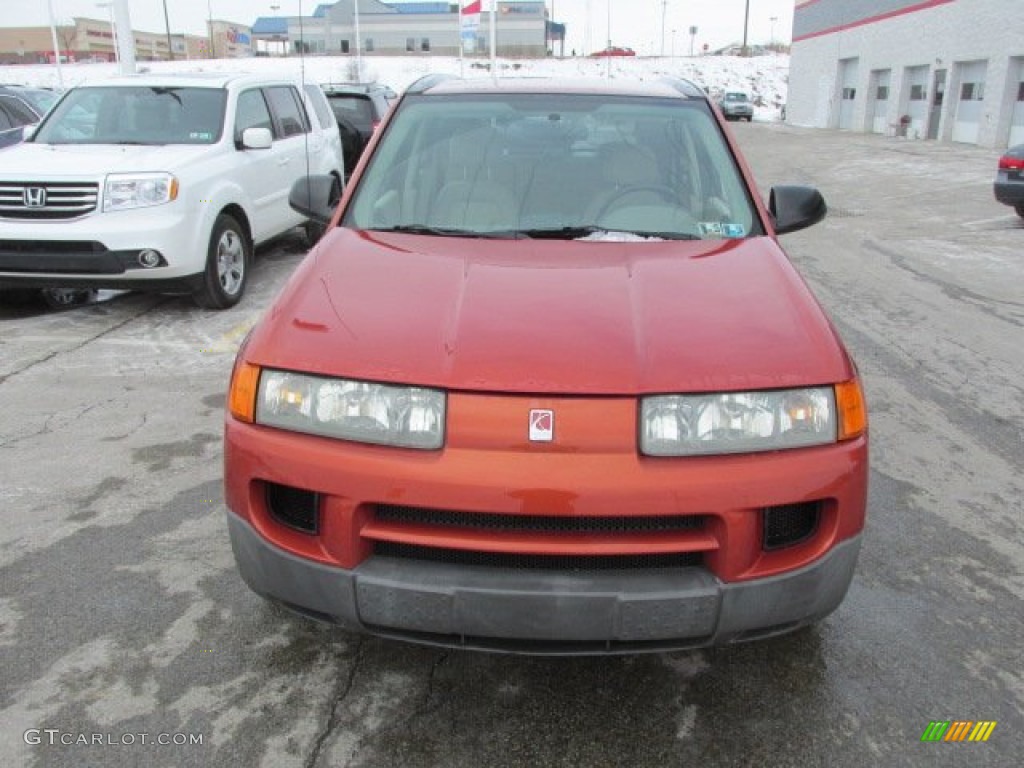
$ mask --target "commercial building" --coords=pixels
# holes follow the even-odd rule
[[[207,36],[133,30],[136,59],[142,61],[166,60],[170,58],[178,59],[221,58],[252,56],[251,31],[246,26],[226,21],[213,20],[207,24],[210,32]],[[115,61],[117,27],[108,20],[75,17],[71,24],[57,25],[56,32],[62,62]],[[49,63],[56,60],[50,26],[42,27],[0,27],[0,64],[30,64]]]
[[[1017,0],[797,0],[794,15],[787,121],[798,125],[900,135],[915,139],[935,139],[998,148],[1024,141],[1024,3]]]
[[[460,43],[465,27],[460,24],[459,2],[402,3],[373,0],[358,0],[358,19],[355,12],[356,0],[342,0],[318,6],[310,17],[262,17],[255,20],[251,29],[256,47],[271,54],[284,52],[338,55],[358,52],[367,55],[460,55]],[[564,39],[564,25],[550,24],[544,0],[521,0],[514,2],[497,2],[495,22],[496,54],[505,57],[543,57],[549,49],[549,41]],[[491,12],[483,11],[467,37],[467,52],[490,54]]]

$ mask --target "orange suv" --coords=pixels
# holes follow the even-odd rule
[[[531,653],[576,654],[627,653],[702,646],[781,634],[822,618],[838,607],[852,579],[864,527],[868,465],[865,405],[856,369],[828,318],[781,248],[776,236],[820,221],[827,209],[817,190],[775,186],[765,207],[727,128],[701,88],[687,82],[464,80],[431,76],[411,86],[392,110],[336,209],[330,205],[329,177],[312,177],[293,186],[290,202],[299,212],[328,222],[327,231],[244,342],[232,372],[225,428],[225,482],[229,531],[240,573],[253,590],[304,615],[377,635],[437,645]]]

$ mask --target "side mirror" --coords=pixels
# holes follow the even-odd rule
[[[22,127],[22,136],[23,140],[29,140],[35,133],[38,127],[38,123],[30,123],[32,124],[27,124]]]
[[[292,209],[309,218],[322,223],[328,223],[333,216],[336,201],[331,200],[338,181],[331,175],[309,175],[298,179],[294,182],[289,194],[289,204]]]
[[[270,129],[259,127],[252,127],[244,130],[241,139],[241,148],[246,149],[267,149],[272,146],[273,138]]]
[[[769,210],[774,220],[775,234],[784,234],[802,229],[813,225],[824,219],[827,213],[827,206],[820,192],[816,188],[800,186],[779,186],[771,188],[769,200]]]

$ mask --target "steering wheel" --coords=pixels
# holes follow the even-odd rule
[[[675,190],[665,185],[657,184],[645,184],[628,186],[616,191],[600,208],[595,218],[598,222],[611,210],[617,207],[624,198],[641,193],[653,193],[666,202],[676,206],[680,204]]]

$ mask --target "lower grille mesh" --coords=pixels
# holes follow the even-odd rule
[[[600,571],[609,570],[629,570],[690,567],[701,564],[702,560],[700,553],[679,553],[648,555],[583,556],[515,554],[457,550],[418,546],[391,542],[377,542],[374,546],[374,554],[382,556],[463,566],[478,566],[526,570]]]
[[[384,522],[478,529],[511,532],[621,534],[666,532],[698,530],[704,528],[704,518],[700,516],[644,516],[581,517],[477,513],[393,505],[379,505],[376,509],[376,519]]]

